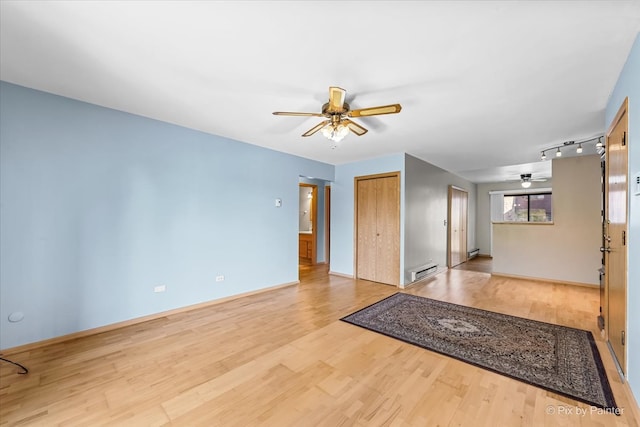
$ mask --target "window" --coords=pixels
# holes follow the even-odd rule
[[[551,222],[552,218],[551,201],[552,199],[550,191],[545,193],[529,194],[512,194],[503,196],[503,216],[502,220],[505,222]]]

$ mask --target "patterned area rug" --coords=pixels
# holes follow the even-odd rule
[[[616,405],[592,332],[487,311],[402,293],[397,293],[389,297],[345,317],[341,320],[460,360],[600,408],[615,410]]]

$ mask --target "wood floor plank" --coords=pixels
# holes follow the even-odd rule
[[[638,426],[607,348],[597,329],[598,289],[555,283],[491,276],[486,258],[478,270],[470,266],[449,270],[403,290],[408,293],[542,321],[593,331],[618,404],[625,411],[620,415],[591,413],[590,406],[338,320],[342,317],[398,291],[392,286],[328,275],[326,266],[302,266],[300,285],[281,288],[185,312],[174,313],[143,323],[12,354],[10,358],[30,367],[29,375],[18,375],[15,366],[0,364],[0,426],[28,425],[219,426],[433,426]]]

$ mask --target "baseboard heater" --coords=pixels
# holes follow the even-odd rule
[[[410,270],[409,269],[410,277],[410,281],[413,282],[424,278],[433,274],[437,272],[437,264],[431,262],[428,263],[423,265]]]
[[[473,250],[468,251],[468,259],[471,259],[477,257],[479,253],[479,249],[477,248],[475,249],[471,249]]]

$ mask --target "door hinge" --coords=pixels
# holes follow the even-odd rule
[[[626,144],[626,132],[623,132],[622,141],[622,146],[625,146]]]
[[[625,330],[621,331],[621,345],[624,346],[625,344],[625,331],[623,331]]]
[[[626,232],[624,229],[622,232],[622,245],[625,246],[626,246]]]

